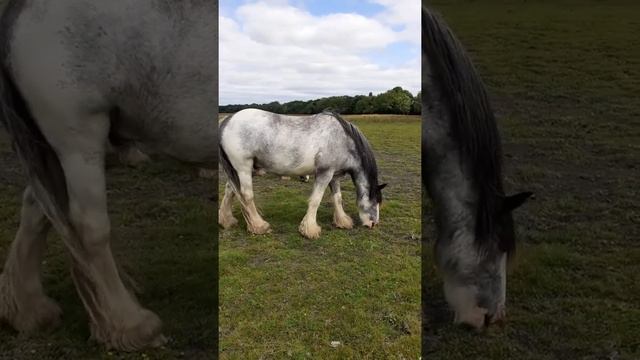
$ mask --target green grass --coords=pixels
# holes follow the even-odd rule
[[[114,253],[124,269],[134,278],[143,291],[138,297],[142,304],[156,312],[163,319],[165,335],[171,340],[164,348],[129,354],[105,351],[103,347],[89,341],[88,319],[70,278],[68,256],[59,238],[52,234],[49,238],[49,247],[44,266],[44,280],[46,292],[60,304],[64,312],[62,326],[54,331],[33,336],[19,335],[6,325],[0,326],[0,358],[15,359],[141,359],[210,358],[215,344],[216,323],[214,315],[215,291],[215,252],[213,247],[217,232],[214,216],[215,206],[207,199],[215,191],[212,182],[198,178],[196,171],[165,160],[144,165],[138,169],[130,169],[117,165],[109,169],[108,177]],[[3,263],[18,226],[21,193],[25,183],[15,157],[8,146],[5,134],[0,131],[0,259]]]
[[[327,192],[318,214],[318,222],[323,228],[320,240],[307,240],[298,233],[297,228],[306,211],[306,201],[312,185],[268,175],[255,178],[256,202],[274,230],[270,235],[249,236],[243,220],[237,227],[220,232],[220,318],[221,354],[223,359],[348,359],[352,358],[417,359],[420,351],[420,244],[420,126],[419,117],[362,116],[346,118],[358,125],[373,145],[380,168],[380,181],[390,183],[384,191],[385,200],[381,213],[381,225],[372,230],[360,227],[349,230],[331,228],[332,209]],[[357,216],[353,186],[346,178],[343,182],[344,209],[356,220]],[[235,216],[242,220],[238,204],[235,205]],[[331,341],[340,341],[342,345],[336,348],[331,347]]]
[[[490,89],[503,134],[507,185],[513,191],[532,189],[538,196],[515,213],[519,231],[519,250],[508,279],[508,321],[504,328],[494,328],[483,334],[475,334],[453,326],[442,296],[441,280],[433,267],[433,258],[429,248],[425,266],[428,285],[423,291],[428,304],[425,325],[426,357],[432,359],[640,359],[640,284],[638,276],[640,272],[640,221],[638,188],[640,149],[640,34],[640,3],[629,1],[568,1],[433,1],[433,7],[440,11],[468,49]],[[428,235],[433,235],[433,220],[428,209]]]

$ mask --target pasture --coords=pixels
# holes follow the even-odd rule
[[[44,285],[48,295],[57,301],[63,310],[62,326],[48,333],[42,333],[31,336],[18,335],[7,325],[0,326],[0,359],[172,359],[179,358],[210,359],[215,345],[216,324],[214,315],[216,261],[214,246],[218,231],[214,216],[215,206],[209,199],[214,193],[213,181],[198,178],[197,170],[165,159],[143,164],[138,168],[128,168],[109,158],[108,181],[109,203],[113,234],[112,245],[115,257],[140,288],[138,298],[143,305],[157,313],[163,321],[165,334],[171,341],[163,348],[128,354],[108,351],[89,340],[88,319],[69,274],[70,262],[61,240],[52,232],[49,237],[49,245],[44,265]],[[18,226],[21,193],[26,182],[3,128],[0,132],[0,259],[3,263]]]
[[[318,223],[323,227],[319,240],[307,240],[298,233],[298,225],[305,213],[312,184],[300,182],[295,176],[290,180],[282,180],[274,175],[253,178],[257,205],[272,228],[272,234],[257,236],[248,234],[237,203],[233,211],[240,224],[228,230],[220,230],[220,350],[222,359],[359,359],[363,358],[416,359],[420,351],[420,120],[419,116],[365,115],[344,117],[356,124],[370,141],[376,155],[380,173],[380,181],[390,184],[383,191],[384,200],[380,215],[380,225],[371,230],[358,225],[351,230],[337,229],[331,226],[332,208],[328,189],[318,213]],[[349,178],[342,180],[345,210],[358,223],[354,189]],[[219,189],[221,199],[225,180],[222,174]]]
[[[433,267],[433,219],[427,207],[427,240],[424,267],[428,285],[422,290],[428,306],[424,325],[425,343],[424,359],[640,359],[640,224],[638,180],[640,176],[640,37],[639,4],[628,1],[577,1],[432,1],[432,7],[439,10],[467,48],[489,87],[503,137],[507,188],[509,192],[533,190],[537,197],[513,213],[519,232],[519,247],[507,281],[507,324],[479,334],[452,325],[442,294],[441,281]]]

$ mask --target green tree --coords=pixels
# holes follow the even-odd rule
[[[410,92],[399,87],[396,87],[375,97],[374,104],[375,112],[385,114],[410,114],[413,101],[413,96]]]
[[[416,96],[413,99],[412,105],[411,108],[411,114],[415,114],[416,115],[421,114],[421,92],[418,92]]]

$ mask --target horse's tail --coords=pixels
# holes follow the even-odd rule
[[[47,216],[59,230],[65,232],[71,228],[69,217],[69,202],[65,177],[60,161],[55,151],[45,138],[32,115],[24,98],[20,93],[11,76],[10,69],[3,63],[0,70],[0,119],[10,136],[13,148],[26,173],[30,185],[44,211]],[[5,60],[6,54],[0,54]]]
[[[463,47],[440,16],[423,7],[422,22],[423,35],[422,40],[422,51],[426,66],[423,70],[423,111],[434,116],[447,116],[450,122],[452,136],[459,144],[462,158],[471,165],[472,176],[480,194],[477,218],[477,234],[485,234],[491,231],[491,218],[495,204],[495,196],[488,195],[502,191],[501,174],[501,145],[495,117],[484,84]]]
[[[220,160],[224,171],[227,176],[229,182],[231,186],[236,194],[240,195],[241,187],[239,178],[238,174],[236,170],[231,163],[222,145],[222,139],[224,130],[228,122],[233,116],[231,115],[223,120],[219,127],[219,144]]]

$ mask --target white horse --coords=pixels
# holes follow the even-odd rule
[[[524,203],[533,193],[524,192],[509,196],[505,195],[501,167],[501,143],[496,121],[484,86],[466,53],[444,21],[423,7],[422,23],[423,93],[423,182],[434,202],[437,216],[438,238],[435,246],[438,265],[443,274],[445,297],[455,312],[455,322],[468,324],[478,329],[504,318],[506,309],[506,266],[508,258],[515,248],[515,238],[512,211]]]
[[[111,348],[133,350],[162,344],[161,321],[154,313],[142,307],[123,283],[110,247],[111,227],[108,214],[104,159],[110,141],[149,153],[163,153],[184,161],[217,168],[217,21],[217,0],[64,0],[12,0],[7,5],[0,25],[0,119],[10,134],[14,148],[27,174],[28,182],[23,198],[20,225],[0,278],[0,320],[7,322],[17,330],[27,332],[58,323],[61,313],[57,304],[44,293],[40,272],[47,235],[51,227],[59,232],[72,258],[72,277],[89,316],[91,337]]]
[[[315,173],[315,180],[307,211],[299,227],[300,234],[313,239],[320,237],[321,229],[316,220],[317,211],[327,186],[330,186],[335,210],[333,219],[336,227],[349,229],[353,226],[353,222],[343,209],[339,179],[346,174],[350,175],[355,185],[360,219],[363,225],[373,228],[379,221],[379,207],[382,200],[381,190],[387,185],[378,183],[378,171],[373,151],[363,134],[352,124],[341,118],[338,114],[327,112],[310,116],[286,116],[255,109],[246,109],[226,118],[220,125],[220,151],[223,168],[228,177],[224,196],[219,209],[219,222],[225,229],[237,223],[232,213],[233,196],[239,195],[248,230],[255,234],[263,234],[270,231],[270,226],[260,215],[255,207],[252,180],[252,172],[255,168],[279,175],[302,176]]]

